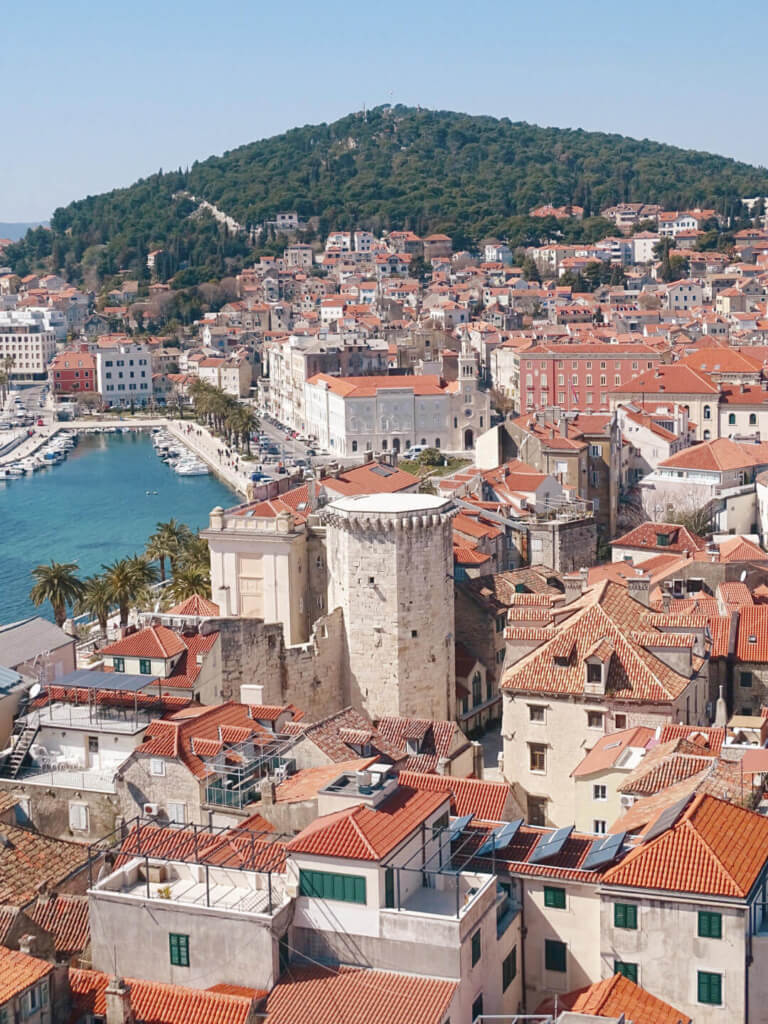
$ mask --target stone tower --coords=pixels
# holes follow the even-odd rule
[[[453,501],[427,495],[406,493],[370,495],[338,499],[325,508],[322,515],[327,526],[328,584],[328,609],[342,608],[346,633],[345,700],[364,710],[374,719],[389,715],[451,720],[455,713],[454,618],[452,535],[451,520],[456,511]]]

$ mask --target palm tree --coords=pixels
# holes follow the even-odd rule
[[[147,555],[160,561],[161,571],[161,578],[165,580],[164,558],[168,558],[172,571],[178,559],[182,556],[184,547],[194,535],[188,526],[172,517],[169,521],[156,523],[156,533],[150,537],[150,544],[157,542],[157,552],[162,550],[164,554],[162,558],[157,554],[152,555],[147,548]]]
[[[53,561],[48,565],[39,565],[31,571],[36,582],[29,594],[35,607],[39,607],[48,600],[52,607],[56,624],[61,628],[67,617],[67,607],[76,603],[83,593],[85,584],[76,576],[77,563],[57,563]]]
[[[198,534],[188,536],[181,552],[179,562],[181,568],[198,570],[206,573],[210,573],[210,554],[208,542]]]
[[[157,580],[158,572],[144,556],[134,556],[117,560],[110,565],[103,565],[112,601],[118,605],[120,613],[120,626],[124,628],[128,623],[129,610],[131,605],[142,598],[151,584]]]
[[[109,582],[105,576],[94,575],[85,580],[83,593],[78,602],[77,609],[79,614],[88,613],[98,620],[102,635],[106,635],[108,618],[114,602]]]
[[[164,594],[167,594],[173,604],[178,604],[195,595],[199,595],[207,598],[211,598],[211,585],[209,569],[198,564],[180,565],[171,581],[165,589]]]

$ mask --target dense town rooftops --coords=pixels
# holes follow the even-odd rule
[[[674,469],[715,472],[723,472],[768,466],[768,442],[758,443],[740,443],[727,438],[718,438],[683,449],[658,464],[660,469]]]
[[[684,525],[659,522],[654,523],[644,523],[627,533],[611,541],[611,546],[617,548],[629,547],[644,550],[655,550],[661,553],[678,553],[687,552],[692,555],[694,551],[707,547],[705,539],[689,531]]]
[[[412,771],[401,771],[398,776],[401,785],[451,795],[451,814],[461,817],[471,813],[477,821],[503,821],[510,794],[509,783],[471,778],[462,778]]]

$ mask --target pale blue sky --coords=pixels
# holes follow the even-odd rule
[[[744,0],[727,8],[710,0],[649,0],[634,7],[601,0],[529,2],[514,0],[389,0],[388,4],[295,0],[289,2],[173,0],[77,0],[10,5],[0,4],[0,77],[6,102],[0,168],[0,221],[45,219],[57,205],[134,181],[146,173],[182,165],[301,124],[332,120],[353,110],[388,102],[489,114],[542,124],[618,132],[720,153],[759,164],[768,164],[763,112],[766,102],[765,57],[768,46],[768,4],[763,0]]]

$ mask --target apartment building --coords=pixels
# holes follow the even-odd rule
[[[47,380],[48,366],[56,351],[56,332],[51,322],[48,310],[30,308],[21,310],[0,310],[0,361],[8,361],[10,382],[30,384],[43,381]]]
[[[116,336],[112,344],[99,345],[96,357],[97,369],[97,389],[101,395],[103,403],[108,407],[145,406],[151,401],[153,393],[151,358],[150,350],[142,344],[125,339],[120,339]]]

